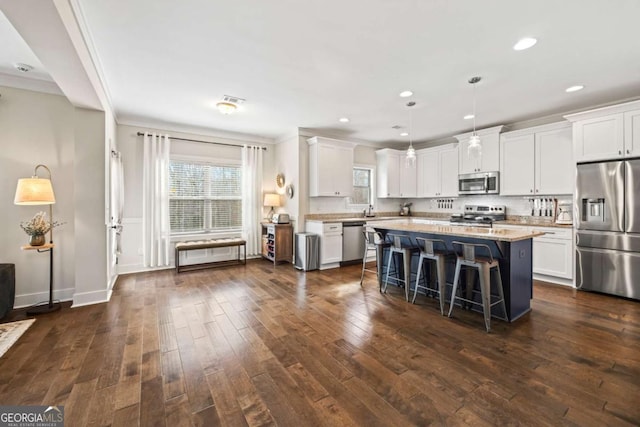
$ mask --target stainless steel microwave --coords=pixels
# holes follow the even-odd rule
[[[459,174],[458,193],[461,195],[494,194],[499,194],[499,172],[490,172],[466,174]]]

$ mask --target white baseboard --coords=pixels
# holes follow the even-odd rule
[[[71,307],[72,308],[89,305],[108,302],[111,296],[112,292],[111,290],[106,290],[102,290],[82,293],[78,293],[74,294],[73,299],[73,303]]]
[[[49,301],[49,291],[35,293],[16,295],[14,301],[14,308],[19,308],[28,307],[42,302]],[[75,288],[67,288],[65,289],[59,289],[61,290],[54,289],[53,296],[54,300],[65,301],[69,301],[73,299]]]
[[[533,279],[555,284],[572,287],[576,287],[575,286],[572,279],[568,279],[551,276],[541,274],[537,274],[533,273]]]

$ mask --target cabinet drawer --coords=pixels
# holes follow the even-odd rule
[[[572,229],[561,228],[547,227],[531,227],[532,230],[537,231],[544,232],[546,235],[539,237],[534,239],[558,239],[567,240],[571,241],[573,236]]]
[[[323,226],[323,234],[338,233],[342,233],[342,223],[324,223]]]

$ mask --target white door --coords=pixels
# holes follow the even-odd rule
[[[108,232],[107,271],[110,286],[113,286],[118,274],[117,269],[118,258],[121,252],[120,243],[120,238],[123,228],[122,224],[124,196],[123,168],[121,154],[114,149],[110,149],[108,173],[109,175],[109,199],[108,204],[109,208],[108,217],[109,215]]]
[[[437,150],[428,150],[418,154],[417,161],[417,197],[435,197],[439,191],[438,180],[439,165],[438,162],[439,158]],[[457,149],[455,153],[457,162]]]
[[[330,165],[329,169],[333,174],[333,187],[338,196],[342,197],[353,196],[353,149],[344,147],[334,147],[333,161]]]
[[[439,180],[440,188],[438,192],[438,196],[450,197],[454,197],[458,196],[458,150],[455,148],[444,149],[439,152]]]
[[[625,156],[640,156],[640,110],[636,110],[634,111],[626,112],[624,115],[625,137]]]
[[[579,121],[574,123],[575,153],[575,162],[613,159],[622,157],[624,148],[623,123],[623,113]]]

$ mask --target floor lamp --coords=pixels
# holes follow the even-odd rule
[[[40,164],[34,168],[34,175],[30,178],[22,178],[18,180],[14,202],[17,205],[49,205],[49,218],[51,225],[49,232],[49,244],[38,247],[28,245],[23,247],[23,249],[34,249],[39,252],[49,252],[50,263],[49,270],[49,299],[48,303],[40,303],[30,307],[27,310],[27,315],[43,314],[55,311],[61,309],[61,304],[53,301],[53,224],[52,206],[55,202],[55,196],[53,190],[51,179],[51,171],[47,166]],[[36,175],[39,168],[45,169],[48,174],[48,178],[41,178]]]

